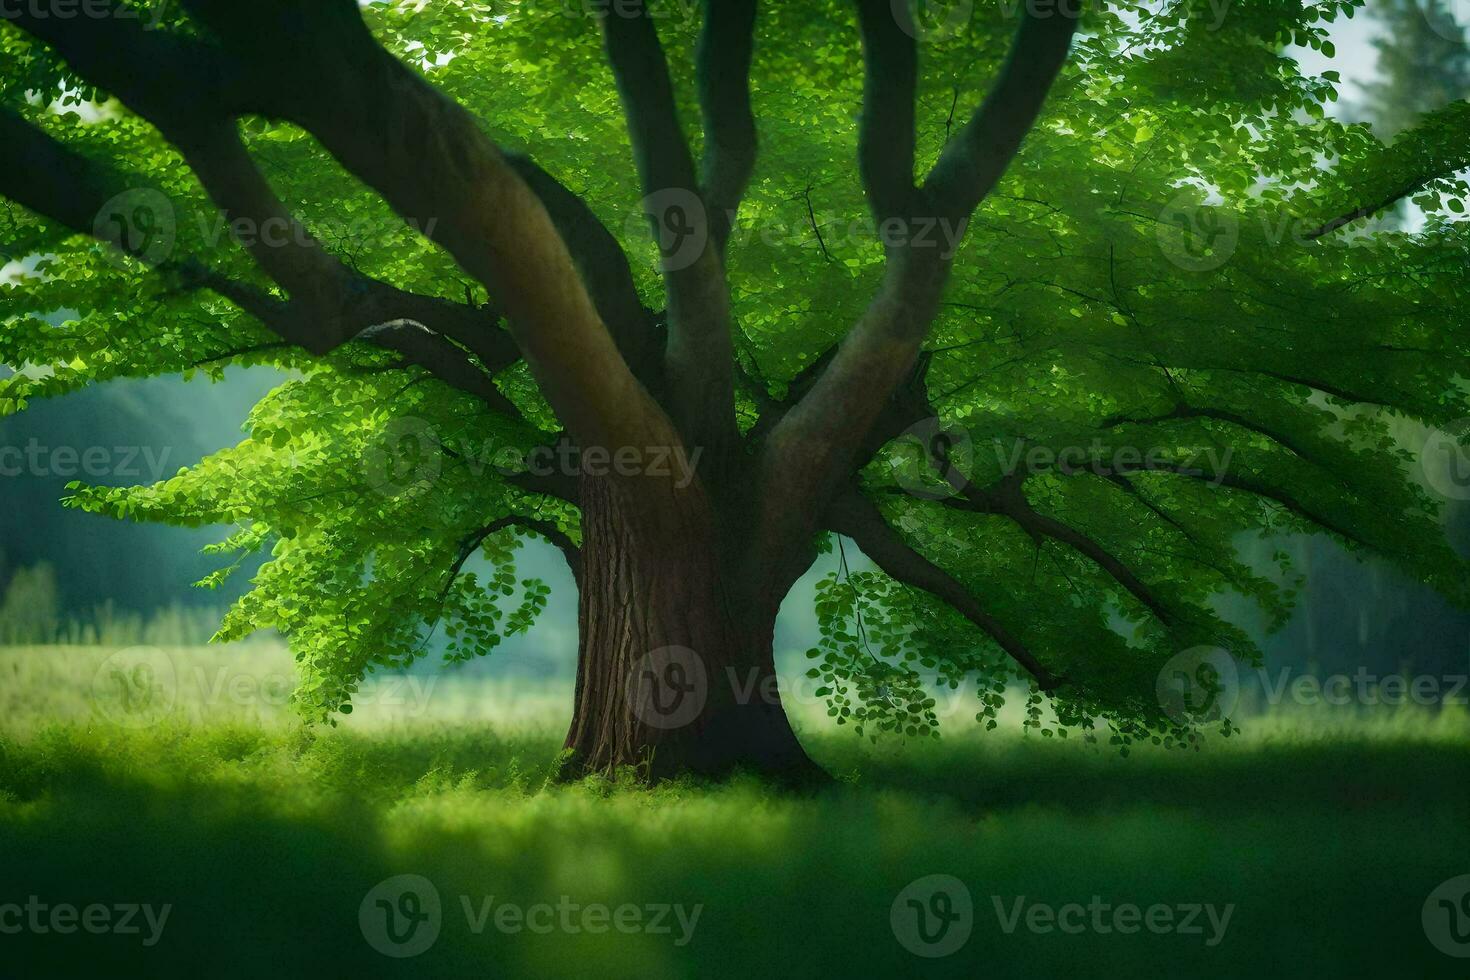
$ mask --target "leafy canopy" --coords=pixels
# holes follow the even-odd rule
[[[1438,501],[1413,480],[1391,428],[1400,417],[1442,426],[1468,414],[1465,187],[1467,105],[1461,101],[1424,116],[1391,145],[1328,116],[1338,76],[1305,77],[1285,50],[1292,43],[1332,53],[1326,32],[1354,3],[1242,0],[1225,6],[1116,2],[1090,13],[1040,119],[1002,182],[970,223],[922,363],[928,404],[951,436],[951,463],[977,492],[955,493],[907,438],[891,442],[864,467],[860,486],[908,546],[945,571],[1065,683],[1054,695],[1063,731],[1106,718],[1119,742],[1151,733],[1192,739],[1191,725],[1160,716],[1153,683],[1167,658],[1202,643],[1253,659],[1251,641],[1210,607],[1223,591],[1245,593],[1282,621],[1291,592],[1236,557],[1239,534],[1321,529],[1461,598],[1467,581],[1437,522]],[[451,638],[451,659],[487,654],[504,636],[528,628],[545,601],[544,584],[517,576],[514,554],[527,525],[578,539],[576,508],[518,483],[527,451],[553,440],[560,426],[521,362],[497,369],[495,385],[521,412],[515,419],[377,348],[355,342],[321,357],[287,345],[234,303],[163,276],[43,217],[12,206],[5,215],[7,257],[41,256],[33,270],[4,284],[0,361],[26,368],[0,383],[0,411],[109,379],[181,372],[220,377],[229,364],[272,364],[293,372],[245,421],[246,439],[157,485],[122,489],[77,486],[69,505],[125,518],[237,528],[217,549],[223,557],[269,550],[270,560],[219,630],[222,641],[270,627],[289,635],[304,681],[297,698],[311,717],[346,709],[363,674],[413,661],[436,625]],[[849,330],[879,285],[885,258],[854,163],[863,57],[848,4],[822,0],[761,8],[751,85],[762,150],[728,253],[744,431]],[[377,2],[363,5],[374,36],[483,121],[498,143],[527,153],[588,204],[627,251],[643,306],[664,308],[657,249],[646,234],[624,121],[592,20],[577,3]],[[838,718],[866,731],[928,732],[935,723],[921,670],[950,683],[980,677],[979,718],[992,724],[1013,666],[988,634],[942,599],[877,572],[832,575],[817,593],[822,636],[812,669]],[[152,127],[77,79],[31,35],[0,27],[0,102],[86,158],[117,162],[166,197],[171,254],[192,256],[236,280],[273,288],[234,242],[190,169]],[[242,128],[250,153],[305,226],[355,270],[406,290],[478,307],[496,303],[300,129],[253,118]],[[983,2],[964,25],[921,43],[916,145],[921,170],[932,163],[1007,51],[1015,19]],[[693,61],[699,9],[669,2],[659,25],[684,120],[697,119]],[[1408,197],[1427,213],[1418,232],[1360,234],[1361,218]],[[493,563],[489,582],[458,572],[475,548]],[[1003,514],[983,502],[1017,487],[1024,505]]]

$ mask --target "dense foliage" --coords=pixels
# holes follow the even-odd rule
[[[1396,416],[1444,427],[1470,413],[1459,379],[1470,373],[1464,203],[1470,106],[1461,101],[1424,116],[1392,143],[1326,116],[1338,77],[1304,77],[1287,46],[1330,49],[1326,31],[1353,3],[1245,0],[1231,5],[1110,3],[1090,14],[1042,116],[1001,185],[970,224],[923,361],[928,399],[950,438],[953,465],[973,487],[1022,489],[1029,520],[982,512],[929,473],[911,438],[892,442],[862,473],[863,488],[910,545],[956,578],[1066,684],[1054,700],[1062,731],[1106,718],[1116,740],[1187,732],[1160,712],[1153,692],[1161,663],[1200,644],[1255,658],[1250,639],[1211,608],[1222,591],[1244,593],[1281,620],[1292,595],[1238,559],[1241,533],[1321,528],[1454,596],[1467,597],[1463,565],[1443,541],[1436,498],[1418,483],[1389,430]],[[295,373],[251,412],[246,440],[157,485],[123,489],[76,486],[71,505],[124,518],[237,526],[219,554],[271,553],[252,589],[224,621],[221,640],[272,627],[289,635],[305,681],[298,696],[312,717],[344,710],[364,673],[414,660],[433,628],[451,635],[453,658],[482,654],[534,621],[546,587],[515,572],[516,531],[504,518],[531,518],[577,538],[576,509],[508,480],[560,427],[521,364],[494,379],[530,423],[509,419],[376,348],[352,344],[322,358],[285,345],[242,310],[12,206],[4,219],[7,257],[43,256],[32,273],[4,286],[0,362],[27,368],[0,384],[0,412],[108,379],[271,363]],[[763,152],[728,254],[742,374],[742,428],[849,330],[877,286],[885,256],[853,162],[863,61],[848,5],[834,1],[763,7],[751,85]],[[631,256],[645,306],[663,308],[656,250],[646,234],[624,123],[591,19],[577,3],[367,3],[375,35],[481,118],[500,144],[521,149],[589,203]],[[992,721],[1014,667],[984,633],[936,598],[874,572],[832,577],[818,594],[824,637],[813,668],[836,715],[865,729],[931,730],[923,677],[982,679],[978,719]],[[31,36],[0,27],[0,100],[67,145],[137,176],[146,243],[267,287],[185,165],[151,127],[78,82]],[[477,306],[496,303],[296,128],[252,119],[245,133],[251,153],[306,226],[355,269],[407,289]],[[917,147],[925,169],[965,112],[980,101],[1015,27],[1005,5],[982,5],[922,38]],[[686,119],[693,119],[695,7],[671,2],[659,24]],[[1407,197],[1428,215],[1419,231],[1359,233],[1363,219]],[[489,582],[461,573],[467,546],[480,548],[496,569]],[[74,310],[58,327],[43,317]]]

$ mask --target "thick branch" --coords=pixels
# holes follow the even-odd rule
[[[602,321],[547,210],[470,115],[381,48],[369,33],[355,4],[273,0],[246,6],[226,0],[185,0],[188,10],[221,38],[232,69],[251,94],[251,107],[294,122],[311,131],[337,160],[379,192],[396,211],[441,244],[492,295],[508,317],[511,331],[552,405],[583,445],[624,446],[674,445],[676,441],[660,411],[634,378]]]
[[[627,257],[619,243],[582,199],[567,188],[527,156],[507,153],[506,160],[542,202],[564,242],[598,310],[629,366],[650,391],[656,392],[662,389],[662,339],[654,327],[654,318],[641,302]]]
[[[397,320],[375,325],[362,332],[358,339],[382,348],[402,353],[412,362],[426,369],[438,379],[459,390],[475,395],[492,408],[511,418],[520,418],[519,410],[497,388],[492,378],[477,367],[458,346],[422,324],[411,320]]]
[[[859,140],[859,169],[872,210],[880,223],[890,218],[912,218],[915,201],[914,171],[916,134],[915,107],[918,61],[915,37],[901,27],[894,12],[908,7],[885,0],[856,0],[864,51],[865,76]]]
[[[729,443],[735,439],[733,356],[728,292],[711,219],[697,185],[693,160],[678,118],[672,84],[655,25],[642,0],[630,0],[602,18],[604,44],[624,109],[648,211],[663,257],[663,270],[668,296],[667,376],[670,408],[685,441],[696,445]]]
[[[665,57],[653,19],[641,0],[627,0],[618,10],[601,16],[604,46],[623,105],[644,194],[676,190],[697,193],[694,162],[678,118],[675,97]]]
[[[415,295],[364,277],[328,280],[336,284],[334,296],[314,291],[312,301],[283,301],[254,286],[223,276],[191,258],[165,261],[155,267],[187,288],[206,288],[235,304],[288,342],[324,353],[375,325],[402,317],[416,321],[410,331],[402,320],[361,339],[403,353],[454,387],[480,397],[493,408],[515,417],[519,413],[498,391],[488,375],[473,365],[467,354],[427,327],[454,323],[448,332],[472,333],[483,341],[479,353],[487,371],[499,371],[517,358],[513,346],[493,338],[504,337],[490,317],[446,301]],[[82,235],[98,234],[97,216],[111,199],[141,182],[73,151],[8,110],[0,109],[0,194]],[[341,320],[343,328],[330,345],[324,347],[317,324],[325,315]]]
[[[710,214],[711,232],[718,252],[723,253],[738,208],[755,167],[757,152],[757,128],[751,104],[749,79],[753,53],[757,0],[707,0],[697,59],[697,74],[706,146],[700,174],[705,202]]]
[[[1223,422],[1266,437],[1305,461],[1316,462],[1304,446],[1290,434],[1268,423],[1260,422],[1230,410],[1207,406],[1196,406],[1181,402],[1168,412],[1146,417],[1114,416],[1101,423],[1098,428],[1113,428],[1124,425],[1150,425],[1168,422],[1207,419]]]
[[[1087,558],[1108,574],[1136,598],[1165,625],[1172,625],[1176,618],[1172,612],[1134,572],[1087,534],[1060,521],[1037,512],[1025,497],[1023,490],[1025,474],[1013,474],[984,489],[969,483],[961,487],[958,496],[941,501],[943,506],[977,513],[1001,515],[1010,519],[1034,539],[1049,538],[1066,545]]]
[[[938,216],[964,221],[996,185],[1035,122],[1046,97],[1067,56],[1073,34],[1077,28],[1080,5],[1067,12],[1066,5],[1033,10],[1030,4],[1001,73],[982,105],[954,140],[946,147],[924,185],[930,201],[938,208]]]
[[[1210,473],[1173,463],[1153,462],[1134,465],[1118,465],[1117,472],[1125,475],[1138,472],[1166,472],[1198,480],[1207,481],[1245,492],[1275,502],[1298,517],[1359,546],[1370,547],[1358,534],[1326,514],[1305,504],[1293,494],[1248,475],[1230,471]]]
[[[771,500],[779,492],[779,503],[767,510],[769,548],[780,548],[780,541],[807,537],[812,518],[855,468],[856,458],[890,396],[909,375],[938,310],[953,256],[939,248],[940,240],[919,234],[917,225],[899,236],[884,234],[889,259],[879,294],[840,346],[830,365],[805,397],[773,430],[762,459],[762,479]],[[924,188],[924,208],[933,208],[932,217],[947,221],[952,238],[1002,174],[1035,119],[1064,59],[1077,21],[1051,8],[1027,12],[1008,59],[984,105],[942,155]],[[892,91],[875,84],[906,67],[905,49],[878,20],[881,11],[865,0],[862,4],[871,99],[882,99],[864,110],[876,118],[903,114]],[[863,166],[875,209],[882,214],[905,183],[903,171],[908,148],[894,156],[880,155],[873,146]],[[892,136],[901,143],[911,137],[902,131]]]

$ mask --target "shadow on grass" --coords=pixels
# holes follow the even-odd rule
[[[1167,976],[1335,975],[1458,976],[1461,965],[1431,948],[1419,922],[1425,895],[1441,881],[1470,869],[1470,746],[1441,739],[1278,739],[1204,754],[1138,752],[1130,760],[1072,745],[1011,738],[868,750],[844,738],[816,737],[812,751],[835,771],[858,779],[797,796],[743,778],[712,787],[678,783],[647,790],[601,784],[548,785],[558,748],[554,736],[501,737],[488,728],[321,734],[222,728],[123,732],[57,727],[22,740],[0,740],[0,902],[171,906],[162,936],[41,932],[0,935],[1,974],[164,976],[748,976],[752,973],[1025,977],[1095,974],[1078,963]],[[1006,931],[995,907],[1015,902],[1086,903],[1095,895],[1111,902],[1211,903],[1234,908],[1228,931],[1211,945],[1206,935]],[[975,903],[974,933],[960,952],[940,960],[919,960],[898,944],[889,919],[895,896],[915,878],[942,872],[964,881]],[[366,942],[357,917],[364,897],[379,881],[406,872],[430,879],[442,900],[441,937],[419,958],[391,960]],[[679,906],[699,917],[684,937],[669,915],[670,932],[504,929],[465,913],[504,906]]]

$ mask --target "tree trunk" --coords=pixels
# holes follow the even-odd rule
[[[634,767],[650,781],[687,773],[719,777],[741,768],[784,781],[805,782],[826,776],[803,751],[783,710],[775,675],[772,646],[775,610],[763,611],[722,553],[713,513],[703,493],[692,487],[651,501],[637,478],[583,478],[581,496],[583,537],[579,611],[579,651],[574,716],[565,746],[572,752],[567,772],[572,776]]]

